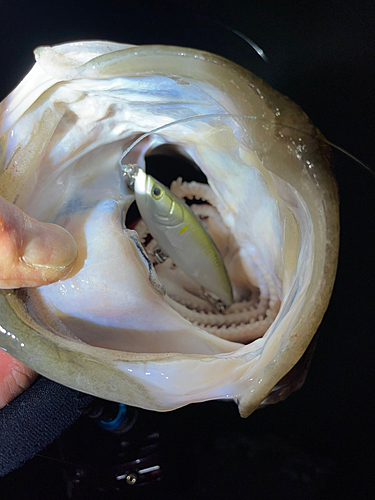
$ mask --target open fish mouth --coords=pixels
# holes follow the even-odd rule
[[[108,399],[154,410],[170,410],[189,403],[214,399],[237,399],[242,416],[250,415],[301,357],[317,329],[328,304],[336,270],[338,247],[338,205],[336,188],[329,169],[329,153],[321,135],[298,106],[243,69],[217,56],[191,49],[156,46],[134,47],[108,42],[80,42],[36,49],[37,64],[1,106],[1,195],[35,218],[64,226],[77,241],[78,258],[74,269],[64,280],[44,287],[4,293],[0,296],[0,346],[38,372],[60,383]],[[135,197],[124,189],[118,160],[137,138],[153,130],[128,153],[126,161],[146,168],[145,158],[161,146],[171,148],[188,158],[206,175],[207,184],[177,179],[170,188],[178,197],[192,200],[191,208],[202,221],[222,255],[233,289],[234,303],[222,314],[203,298],[199,286],[169,259],[161,262],[154,250],[156,244],[142,220],[128,228],[126,215]],[[282,389],[279,399],[288,393]]]

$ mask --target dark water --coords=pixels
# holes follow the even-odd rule
[[[163,479],[138,490],[129,485],[124,490],[127,496],[156,499],[172,492],[174,498],[249,498],[260,499],[373,498],[373,415],[372,411],[374,334],[374,248],[373,244],[375,179],[342,153],[335,153],[335,171],[341,196],[341,252],[337,279],[330,306],[320,328],[320,336],[308,378],[303,388],[283,403],[258,411],[247,420],[239,419],[235,405],[216,402],[192,406],[167,414],[141,413],[130,437],[132,450],[123,460],[138,454],[148,436],[157,432],[157,445],[150,453],[150,459],[162,464]],[[374,129],[374,3],[369,1],[305,1],[298,4],[265,0],[255,4],[248,1],[228,3],[219,0],[213,8],[208,1],[179,3],[179,12],[172,2],[154,2],[147,8],[144,1],[131,6],[119,0],[100,2],[20,2],[9,4],[3,17],[0,38],[2,43],[0,88],[1,98],[11,91],[33,64],[32,49],[38,45],[85,39],[107,39],[137,44],[158,43],[190,46],[218,53],[248,68],[301,106],[329,140],[347,149],[375,169]],[[0,481],[0,496],[7,493],[15,498],[67,498],[67,487],[74,498],[117,498],[112,484],[97,480],[99,472],[117,463],[120,443],[124,441],[101,430],[84,416],[55,444],[32,461]],[[246,34],[262,47],[270,60],[267,64],[239,38],[215,23],[216,19]],[[88,479],[74,485],[70,479],[80,466]]]

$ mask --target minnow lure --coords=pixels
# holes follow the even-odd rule
[[[203,295],[205,299],[213,303],[218,310],[222,311],[233,302],[232,290],[226,269],[219,251],[209,235],[191,209],[162,184],[151,176],[147,174],[137,165],[130,164],[122,166],[127,186],[134,191],[136,202],[140,213],[148,228],[160,247],[163,253],[170,257],[175,264],[204,288]]]

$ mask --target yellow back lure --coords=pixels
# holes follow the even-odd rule
[[[233,301],[232,288],[222,259],[215,244],[191,209],[163,185],[151,176],[147,174],[137,165],[122,165],[126,183],[134,192],[138,209],[150,232],[164,253],[168,255],[176,265],[203,287],[204,291],[203,296],[217,307],[220,312],[226,309]]]

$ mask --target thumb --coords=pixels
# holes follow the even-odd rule
[[[64,229],[57,225],[39,222],[29,217],[17,207],[0,197],[0,288],[12,288],[42,286],[63,278],[72,268],[77,255],[77,248],[73,237]]]

